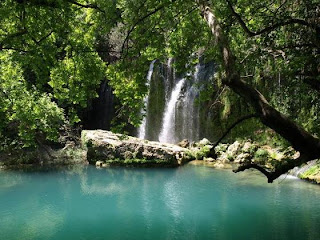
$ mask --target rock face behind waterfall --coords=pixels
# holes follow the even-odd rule
[[[81,137],[83,147],[87,148],[87,158],[90,163],[95,163],[99,166],[120,165],[145,166],[163,166],[172,167],[181,165],[187,161],[188,161],[188,149],[172,144],[165,144],[157,142],[149,141],[133,137],[101,130],[83,130]]]

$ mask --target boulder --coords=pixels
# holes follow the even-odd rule
[[[210,145],[211,143],[208,139],[204,138],[198,142],[197,145],[200,147],[207,146],[205,145]]]
[[[217,162],[218,161],[222,163],[230,163],[231,160],[234,160],[229,158],[231,157],[229,156],[228,155],[226,152],[222,152],[217,158]]]
[[[241,146],[239,141],[235,141],[234,143],[229,146],[227,150],[227,154],[230,156],[234,156],[233,157],[237,154],[240,149]]]
[[[109,131],[97,130],[83,130],[81,135],[82,145],[87,151],[87,160],[91,163],[99,163],[101,167],[102,164],[113,165],[124,165],[147,166],[178,166],[183,164],[190,159],[187,153],[188,149],[172,144],[162,143],[140,139],[135,137],[128,136],[120,134],[116,134]],[[104,161],[101,163],[98,161]]]

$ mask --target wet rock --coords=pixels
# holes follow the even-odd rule
[[[101,166],[105,163],[102,161],[96,161],[95,165],[97,166],[95,167],[103,167]]]
[[[106,168],[110,166],[111,165],[107,163],[103,163],[101,167],[104,168]]]
[[[218,156],[217,161],[224,163],[231,163],[229,162],[234,160],[230,158],[226,152],[223,152]]]
[[[231,164],[226,162],[216,161],[213,165],[214,168],[224,169],[228,169],[233,167],[232,166]]]
[[[205,157],[203,160],[207,162],[213,162],[216,160],[213,158],[209,157]]]

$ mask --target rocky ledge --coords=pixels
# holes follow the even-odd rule
[[[97,130],[84,130],[81,135],[82,147],[87,150],[87,159],[91,164],[95,164],[100,167],[106,167],[111,165],[140,166],[151,167],[156,166],[169,167],[173,167],[181,165],[190,160],[191,160],[187,149],[173,144],[168,144],[145,140],[134,137],[113,133],[109,131]]]

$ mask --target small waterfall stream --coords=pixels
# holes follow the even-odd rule
[[[176,142],[175,135],[175,114],[176,104],[178,99],[180,95],[181,90],[185,82],[185,81],[184,77],[183,79],[179,80],[172,92],[169,100],[166,106],[165,111],[163,117],[163,124],[159,137],[159,141],[162,142],[170,143],[174,143]]]
[[[144,115],[142,122],[138,130],[138,137],[142,139],[146,138],[145,137],[146,131],[147,114],[148,109],[149,93],[144,97],[144,106],[142,110],[141,109],[141,114]],[[153,60],[150,65],[149,68],[149,70],[147,76],[147,87],[149,88],[154,68],[154,64],[156,60]]]

